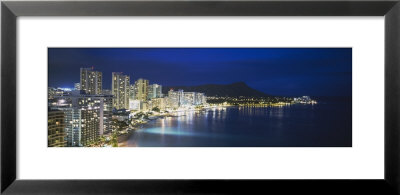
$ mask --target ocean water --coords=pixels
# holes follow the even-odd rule
[[[298,104],[281,107],[227,107],[219,109],[212,109],[204,111],[192,111],[183,113],[177,117],[168,117],[161,119],[157,119],[148,123],[144,128],[133,132],[127,141],[127,146],[152,147],[352,147],[352,109],[351,99],[329,99],[320,101],[315,105],[306,105]]]

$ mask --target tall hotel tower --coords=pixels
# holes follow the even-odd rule
[[[130,87],[130,77],[121,73],[117,72],[113,72],[112,75],[112,95],[114,96],[113,103],[113,107],[117,109],[129,109],[129,105]]]
[[[159,98],[163,97],[162,96],[162,86],[157,84],[151,84],[153,85],[149,85],[148,90],[148,99]]]
[[[140,78],[135,82],[135,91],[136,89],[135,95],[136,95],[135,99],[142,101],[146,101],[147,99],[148,94],[149,80],[144,79]]]
[[[87,93],[85,94],[98,95],[102,93],[102,73],[98,71],[94,71],[93,68],[81,68],[80,71],[80,90],[83,90]]]

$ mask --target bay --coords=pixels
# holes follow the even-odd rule
[[[174,117],[167,117],[155,120],[150,122],[142,129],[137,130],[131,134],[126,143],[126,146],[151,147],[352,147],[352,116],[351,99],[327,99],[325,100],[320,100],[318,104],[293,104],[288,106],[276,107],[238,107],[234,106],[211,109],[200,111],[188,111],[180,113],[180,116]]]

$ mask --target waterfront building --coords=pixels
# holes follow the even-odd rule
[[[147,100],[148,92],[149,81],[145,79],[139,78],[135,83],[134,90],[135,88],[135,98],[136,100],[145,101]]]
[[[195,106],[202,105],[206,103],[206,98],[204,94],[205,93],[191,92],[184,92],[184,96],[183,94],[184,100],[184,106]]]
[[[158,84],[151,84],[153,85],[149,85],[148,90],[148,95],[147,99],[160,98],[162,97],[162,86]]]
[[[82,91],[74,91],[67,96],[55,96],[56,103],[50,107],[64,112],[65,116],[64,120],[67,146],[85,146],[97,140],[102,135],[112,131],[112,101],[113,97],[110,95],[94,95],[86,94]]]
[[[308,96],[301,96],[303,97],[294,98],[293,101],[294,103],[309,104],[314,104],[318,103],[314,100],[313,100]]]
[[[150,101],[151,103],[151,109],[156,108],[156,107],[160,109],[161,110],[165,110],[166,108],[167,103],[166,99],[168,98],[154,98]]]
[[[49,109],[48,112],[48,147],[64,147],[66,146],[66,142],[65,137],[66,137],[65,128],[65,115],[63,111],[57,110],[53,110]]]
[[[98,95],[102,93],[102,73],[98,71],[94,71],[93,68],[81,68],[80,71],[80,90],[82,90],[86,92],[86,94]]]
[[[197,93],[196,92],[195,97],[194,105],[202,105],[206,104],[206,97],[204,93]]]
[[[183,90],[181,90],[175,91],[171,89],[168,93],[168,107],[172,109],[176,109],[184,105],[184,95]]]
[[[184,106],[190,106],[195,105],[196,93],[197,92],[184,92],[183,95],[184,98],[183,103]]]
[[[179,107],[185,107],[196,106],[206,104],[206,97],[204,93],[192,92],[185,92],[182,90],[175,91],[171,90],[168,93],[167,107],[174,109],[175,109]]]
[[[117,109],[129,109],[130,81],[130,77],[121,73],[117,72],[113,72],[112,75],[112,93],[114,96],[113,103],[113,107]]]
[[[80,83],[75,83],[74,86],[74,90],[81,90]]]

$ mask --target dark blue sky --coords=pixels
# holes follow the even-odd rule
[[[96,70],[103,72],[103,88],[111,89],[111,72],[121,72],[131,76],[131,83],[138,78],[150,79],[150,83],[156,83],[166,86],[183,86],[207,84],[226,84],[240,81],[244,81],[251,87],[272,95],[295,96],[307,95],[314,96],[352,96],[352,48],[346,48],[48,48],[49,87],[73,87],[73,84],[79,82],[79,67],[92,67]]]

